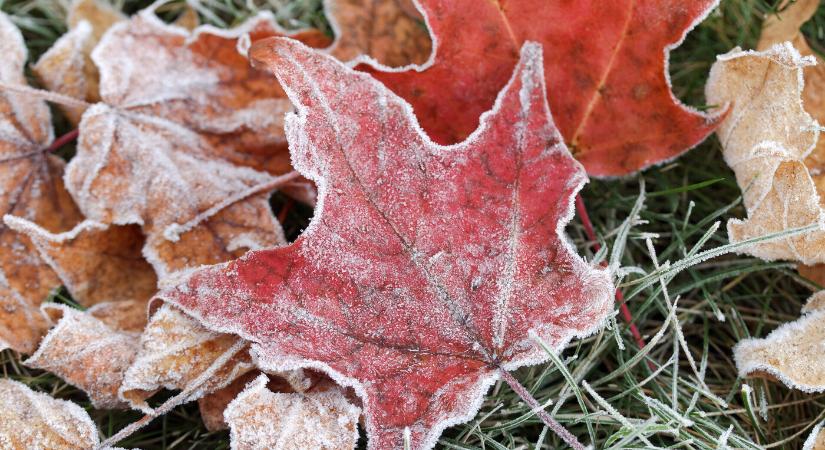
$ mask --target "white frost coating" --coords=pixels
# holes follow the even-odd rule
[[[94,407],[100,409],[110,409],[119,408],[124,405],[117,395],[117,391],[122,381],[125,370],[131,363],[138,349],[138,333],[114,330],[90,314],[64,305],[46,304],[40,307],[50,317],[57,315],[62,316],[57,323],[42,340],[36,352],[23,363],[28,366],[53,372],[72,385],[81,389],[88,394]]]
[[[283,450],[326,449],[344,450],[353,448],[358,439],[357,425],[361,410],[347,401],[340,389],[336,388],[327,391],[304,393],[273,393],[267,389],[268,376],[262,374],[248,384],[244,390],[229,404],[224,412],[224,417],[230,428],[231,446],[232,450]]]
[[[2,377],[0,381],[0,442],[6,449],[6,442],[10,448],[13,443],[29,449],[70,450],[95,448],[99,443],[99,439],[96,426],[84,409],[72,402],[53,398],[43,393],[35,392],[22,383]]]
[[[716,449],[720,450],[729,450],[728,441],[733,431],[733,425],[731,425],[720,435],[719,442]]]
[[[823,425],[825,425],[825,422],[821,422],[812,429],[811,433],[805,441],[802,450],[822,450],[822,447],[817,445],[825,442],[825,436],[820,436],[823,432]]]
[[[825,310],[814,310],[796,321],[784,324],[762,339],[743,339],[733,349],[735,361],[741,376],[745,377],[758,373],[767,373],[779,379],[786,385],[806,392],[815,393],[825,391],[825,361],[822,357],[825,352]]]

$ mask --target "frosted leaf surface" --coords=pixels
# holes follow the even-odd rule
[[[360,56],[365,55],[386,66],[397,67],[413,64],[422,64],[426,62],[432,50],[432,44],[423,18],[411,0],[325,0],[324,7],[336,37],[328,52],[342,61],[350,61]]]
[[[825,429],[823,429],[823,423],[821,423],[814,428],[809,436],[804,443],[803,450],[825,450]]]
[[[786,6],[780,14],[769,15],[763,24],[760,39],[757,46],[758,50],[765,50],[776,44],[788,41],[805,57],[810,56],[817,59],[817,65],[809,65],[803,68],[805,82],[803,97],[805,110],[821,123],[825,123],[825,62],[813,52],[800,30],[801,26],[812,18],[820,4],[820,0],[797,0],[788,6],[789,1],[785,0],[782,6]],[[808,158],[818,156],[817,161],[821,166],[825,160],[825,143],[820,142],[816,150]]]
[[[215,431],[228,429],[228,425],[225,421],[223,415],[226,408],[238,395],[244,389],[247,384],[261,375],[261,371],[253,370],[239,377],[226,386],[208,394],[198,399],[198,403],[200,414],[204,424],[209,431]],[[283,383],[287,387],[290,385]]]
[[[69,401],[59,400],[42,393],[33,391],[23,384],[6,378],[0,378],[0,447],[5,449],[46,450],[74,450],[95,448],[99,443],[97,428],[88,415],[81,407]]]
[[[762,52],[747,52],[737,49],[716,58],[706,89],[708,101],[715,104],[731,103],[731,111],[718,130],[725,160],[735,173],[738,184],[742,189],[748,218],[743,220],[729,220],[728,230],[731,241],[735,242],[789,229],[824,222],[820,191],[808,163],[818,140],[818,124],[805,110],[802,103],[803,69],[815,63],[812,57],[804,57],[788,43],[782,43]],[[751,246],[745,252],[768,260],[788,259],[810,264],[825,261],[825,232],[818,231],[803,235]]]
[[[519,58],[519,49],[525,42],[534,41],[542,44],[550,106],[556,123],[570,150],[592,176],[623,176],[674,158],[701,142],[713,131],[722,116],[703,113],[680,103],[672,93],[667,66],[670,51],[681,43],[687,33],[714,9],[719,0],[520,0],[494,1],[462,0],[418,0],[432,37],[434,52],[425,65],[398,71],[371,63],[360,66],[412,104],[425,131],[438,143],[461,142],[477,128],[481,114],[492,107],[497,94],[507,82]]]
[[[336,387],[326,391],[302,393],[275,393],[267,388],[268,377],[262,374],[250,383],[227,408],[224,414],[226,422],[230,425],[231,449],[236,450],[296,450],[311,449],[340,450],[353,449],[358,439],[357,425],[361,409],[349,403],[341,390]]]
[[[229,403],[234,400],[247,384],[262,374],[259,370],[253,370],[239,377],[226,386],[208,394],[198,399],[199,410],[203,421],[208,430],[213,431],[227,429],[228,425],[224,419],[224,412]],[[313,372],[307,377],[304,371],[300,369],[293,371],[276,373],[268,373],[269,381],[266,387],[271,391],[281,393],[304,392],[310,389],[330,389],[334,384],[329,378],[317,372]]]
[[[88,218],[104,223],[141,225],[148,239],[145,253],[162,280],[174,271],[237,256],[242,249],[266,247],[283,242],[282,230],[258,195],[274,190],[275,176],[291,170],[283,132],[283,113],[292,108],[279,85],[267,74],[251,68],[247,59],[237,51],[240,37],[249,34],[252,40],[284,34],[270,14],[261,14],[230,31],[203,26],[191,31],[161,22],[149,9],[111,27],[91,55],[100,73],[101,102],[88,109],[81,122],[77,156],[70,162],[66,176],[67,187]],[[327,39],[309,30],[292,35],[309,42],[325,44]],[[244,223],[233,226],[241,215]]]
[[[591,267],[570,247],[562,233],[572,214],[572,199],[587,179],[583,169],[571,156],[551,120],[545,97],[540,46],[526,45],[516,71],[494,107],[468,142],[446,148],[433,143],[419,128],[410,106],[374,79],[289,39],[273,39],[255,44],[249,52],[254,63],[275,73],[297,107],[297,113],[287,117],[287,131],[296,168],[319,186],[319,202],[311,225],[296,243],[282,248],[250,252],[236,261],[198,270],[176,288],[162,292],[158,297],[176,303],[213,330],[237,334],[252,342],[261,370],[282,371],[305,367],[323,370],[341,385],[354,387],[364,404],[370,449],[398,449],[408,428],[414,449],[431,449],[444,427],[471,419],[499,371],[545,361],[547,356],[528,335],[530,329],[557,349],[573,338],[595,332],[612,308],[612,285],[607,271]]]
[[[81,311],[62,305],[43,305],[47,312],[57,323],[42,341],[38,349],[25,363],[28,366],[49,371],[53,373],[87,393],[94,407],[100,409],[124,408],[126,404],[117,397],[126,370],[131,364],[137,352],[139,332],[119,330],[107,325],[88,311]]]
[[[138,355],[127,371],[120,392],[121,397],[134,407],[146,412],[152,410],[146,402],[159,389],[181,390],[187,388],[191,382],[203,374],[213,363],[240,339],[236,336],[212,332],[201,325],[195,320],[170,305],[162,305],[150,319],[140,339]],[[207,382],[194,391],[188,400],[192,401],[226,386],[236,378],[253,369],[248,353],[243,351],[215,370]]]
[[[7,216],[5,220],[6,225],[29,238],[41,257],[55,272],[77,302],[87,307],[105,301],[138,301],[144,303],[156,292],[157,279],[152,268],[143,258],[141,251],[144,244],[144,238],[138,226],[123,226],[105,225],[86,220],[70,231],[54,234],[31,222],[17,217]]]
[[[53,137],[50,112],[45,102],[31,96],[4,90],[0,92],[0,215],[11,214],[39,223],[46,229],[55,232],[68,230],[81,220],[81,216],[62,182],[64,161],[45,152]],[[60,282],[48,265],[40,259],[28,238],[17,233],[0,223],[0,347],[8,347],[24,353],[31,353],[48,327],[38,307],[42,301]],[[25,85],[24,67],[27,55],[22,36],[6,15],[0,12],[0,54],[4,58],[0,68],[0,82],[17,85]]]
[[[78,99],[93,102],[99,101],[99,75],[96,67],[91,59],[91,53],[104,33],[115,23],[126,20],[126,16],[107,3],[97,0],[74,0],[69,9],[69,31],[59,39],[55,43],[32,67],[34,73],[45,87],[52,91]],[[86,108],[70,106],[58,105],[73,124],[77,124]]]
[[[797,321],[782,325],[763,339],[747,339],[740,342],[734,349],[734,355],[741,376],[758,375],[766,375],[777,378],[790,387],[809,392],[825,392],[825,360],[822,355],[825,350],[825,299],[825,291],[821,291],[813,296],[803,310],[804,315]]]

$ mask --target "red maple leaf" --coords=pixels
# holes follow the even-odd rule
[[[292,246],[250,252],[236,261],[199,270],[181,284],[159,296],[178,305],[213,329],[238,334],[253,342],[261,366],[269,371],[308,367],[325,371],[342,385],[352,386],[363,400],[370,449],[401,449],[406,435],[414,449],[431,449],[444,427],[473,418],[488,387],[508,370],[545,361],[548,355],[536,344],[536,335],[558,350],[571,339],[595,332],[612,309],[612,285],[608,273],[583,261],[562,234],[572,215],[572,199],[587,180],[583,168],[570,155],[552,121],[546,100],[540,46],[526,44],[513,76],[468,141],[447,147],[433,143],[420,128],[409,105],[367,74],[355,72],[331,58],[291,40],[278,38],[259,42],[249,52],[256,65],[274,72],[298,110],[287,116],[286,128],[296,169],[317,183],[320,198],[312,224]]]
[[[668,52],[680,43],[688,31],[712,10],[719,0],[470,0],[418,0],[434,41],[434,54],[426,65],[409,70],[400,71],[373,63],[359,67],[368,71],[412,104],[424,128],[435,141],[446,144],[464,140],[478,125],[479,116],[491,107],[499,91],[506,83],[518,59],[519,47],[529,39],[543,44],[550,105],[557,125],[574,155],[593,176],[622,176],[673,158],[704,140],[717,126],[721,116],[703,114],[682,105],[671,93],[667,68]]]

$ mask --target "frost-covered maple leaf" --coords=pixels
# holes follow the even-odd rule
[[[260,248],[284,243],[282,232],[267,203],[268,193],[283,181],[275,176],[291,171],[283,131],[281,113],[292,108],[280,87],[266,74],[253,69],[238,49],[241,38],[256,39],[287,34],[315,45],[327,45],[328,39],[313,29],[288,34],[279,27],[271,14],[261,13],[229,31],[203,25],[192,31],[160,21],[151,7],[109,29],[91,55],[100,73],[100,102],[88,108],[81,121],[77,153],[66,168],[66,186],[85,215],[105,224],[140,224],[147,238],[144,254],[157,272],[161,282],[175,272],[240,256],[248,248]]]
[[[489,386],[506,371],[547,360],[547,355],[535,341],[538,337],[558,351],[572,338],[595,332],[612,308],[612,284],[606,270],[594,268],[579,257],[562,233],[572,214],[572,200],[587,179],[582,166],[572,158],[552,121],[546,100],[540,46],[527,43],[514,74],[469,140],[447,148],[432,142],[418,125],[411,106],[369,75],[352,71],[335,60],[288,39],[272,39],[255,44],[249,53],[256,65],[273,71],[298,109],[285,120],[295,167],[319,186],[319,204],[310,227],[293,245],[248,253],[236,261],[199,270],[176,287],[159,294],[159,298],[177,304],[213,330],[238,334],[253,342],[259,365],[265,370],[281,371],[306,367],[323,370],[344,386],[352,386],[363,401],[370,449],[401,449],[406,435],[414,449],[431,448],[444,428],[472,418]]]
[[[426,65],[401,72],[383,67],[362,66],[412,104],[424,129],[439,143],[451,143],[465,139],[478,125],[479,116],[490,107],[518,59],[519,47],[528,40],[538,41],[543,47],[549,100],[554,119],[574,156],[595,176],[622,176],[673,158],[704,140],[715,128],[719,116],[704,114],[682,105],[671,92],[667,67],[670,50],[679,44],[689,30],[703,19],[718,4],[717,0],[464,0],[419,0],[419,4],[432,34],[434,55]]]
[[[24,94],[4,90],[0,92],[0,214],[15,214],[42,223],[48,230],[61,231],[70,228],[83,218],[63,185],[62,176],[65,163],[59,158],[49,154],[47,150],[54,137],[49,109],[43,100]],[[39,258],[29,239],[14,232],[0,222],[0,349],[10,348],[27,353],[33,351],[40,337],[47,328],[46,320],[37,307],[53,288],[60,284],[57,277],[45,262]],[[24,70],[27,52],[20,32],[6,15],[0,13],[0,54],[3,60],[0,64],[0,83],[26,85]]]

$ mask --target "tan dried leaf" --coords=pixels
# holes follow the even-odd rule
[[[223,414],[226,408],[238,395],[245,387],[250,382],[258,377],[262,372],[254,370],[241,376],[228,385],[224,387],[206,395],[198,400],[199,411],[204,424],[209,431],[216,431],[227,429],[229,425],[225,422]],[[288,384],[284,382],[284,387],[289,388]],[[278,390],[278,392],[290,392],[286,391]]]
[[[210,332],[195,320],[174,307],[164,304],[152,315],[140,340],[138,355],[127,371],[120,392],[121,398],[127,401],[135,408],[148,412],[152,410],[145,401],[162,388],[173,390],[190,388],[193,381],[202,375],[219,358],[241,340],[237,336]],[[247,351],[242,351],[233,357],[224,365],[214,368],[214,372],[204,384],[196,388],[188,398],[190,402],[226,386],[235,379],[254,369]]]
[[[825,62],[813,52],[800,30],[801,26],[813,17],[821,3],[820,0],[795,0],[792,4],[789,0],[785,0],[782,6],[788,6],[778,14],[768,16],[763,23],[762,32],[757,48],[763,51],[776,44],[788,41],[804,56],[811,56],[817,59],[817,64],[813,66],[808,66],[804,68],[805,87],[803,93],[805,110],[821,123],[825,123]],[[812,156],[819,155],[817,161],[821,163],[825,157],[825,143],[821,143]]]
[[[267,388],[268,380],[267,376],[262,374],[248,385],[226,409],[224,416],[230,427],[231,446],[232,450],[282,450],[325,449],[334,450],[353,449],[358,439],[358,431],[357,426],[361,409],[348,402],[342,391],[338,387],[322,392],[296,393],[274,393]]]
[[[2,90],[0,94],[0,215],[11,214],[39,223],[46,229],[56,232],[71,229],[82,217],[65,189],[62,181],[64,162],[58,158],[48,154],[46,150],[54,138],[49,110],[45,102],[28,95]],[[47,329],[47,324],[39,309],[39,305],[52,289],[60,284],[56,275],[38,256],[29,239],[0,224],[0,348],[7,347],[29,354]],[[27,54],[20,32],[4,14],[0,13],[0,54],[4,58],[0,68],[0,82],[15,85],[26,85],[26,80],[23,72]]]
[[[425,63],[432,52],[432,43],[424,19],[411,0],[324,0],[325,11],[336,36],[335,41],[328,51],[334,56],[343,61],[349,61],[363,55],[371,57],[383,65],[394,67]]]
[[[44,394],[33,391],[23,384],[3,377],[0,381],[0,448],[12,450],[28,450],[32,449],[65,450],[92,449],[99,444],[98,432],[94,424],[86,412],[80,407],[72,402],[56,399]]]
[[[223,415],[226,408],[230,402],[234,400],[247,384],[262,374],[259,370],[253,370],[236,379],[232,383],[225,387],[198,399],[199,409],[206,428],[211,431],[215,431],[228,428]],[[266,387],[271,391],[281,393],[304,392],[310,389],[317,390],[328,390],[337,385],[328,377],[320,372],[307,372],[301,369],[291,371],[272,373],[267,373],[270,379]]]
[[[90,313],[74,309],[64,305],[43,305],[45,312],[58,323],[42,341],[36,352],[24,363],[29,366],[49,371],[53,373],[87,393],[95,408],[104,409],[121,408],[127,406],[118,396],[118,390],[121,385],[125,371],[131,364],[138,350],[138,339],[139,333],[119,330],[111,327]]]
[[[712,68],[706,91],[708,102],[715,104],[732,103],[730,112],[718,130],[725,160],[736,174],[737,181],[742,189],[748,216],[746,220],[732,220],[727,224],[731,241],[736,242],[807,225],[825,223],[819,188],[820,179],[816,168],[806,165],[819,137],[818,124],[804,109],[801,99],[803,87],[802,69],[815,63],[812,57],[802,57],[788,42],[761,52],[746,52],[736,49],[719,57]],[[768,260],[789,259],[808,264],[825,262],[825,232],[813,232],[808,234],[750,246],[745,252]]]
[[[803,450],[825,450],[825,429],[822,428],[825,423],[821,423],[814,427],[814,428],[809,436],[806,440],[803,446]]]
[[[81,100],[96,102],[100,100],[99,89],[99,74],[90,57],[92,51],[104,33],[115,23],[126,20],[126,16],[107,3],[97,0],[75,0],[70,7],[68,20],[69,31],[64,35],[44,54],[32,68],[33,72],[44,86],[50,90]],[[82,107],[61,105],[60,107],[72,123],[76,125],[85,109]]]
[[[143,258],[141,251],[144,244],[144,238],[139,227],[106,225],[86,220],[70,231],[58,234],[52,233],[33,223],[17,217],[5,216],[4,220],[7,226],[29,238],[41,257],[56,272],[75,300],[86,307],[105,301],[120,301],[131,300],[145,303],[157,291],[157,279],[152,268]]]
[[[262,13],[231,31],[205,26],[190,31],[161,22],[150,9],[112,27],[91,55],[99,70],[102,102],[88,109],[81,124],[78,153],[67,169],[67,187],[87,216],[102,223],[139,224],[148,238],[144,253],[163,281],[174,272],[235,257],[245,249],[274,246],[284,241],[280,225],[274,219],[264,196],[284,181],[275,175],[290,171],[289,157],[283,132],[283,114],[291,108],[281,87],[268,75],[251,68],[247,59],[237,51],[247,35],[252,39],[285,34],[270,14]],[[326,44],[327,39],[314,30],[289,34],[308,43]]]
[[[784,324],[762,339],[744,339],[734,349],[734,356],[741,376],[766,376],[778,379],[788,386],[808,392],[825,392],[825,360],[822,355],[825,348],[825,291],[821,291],[810,298],[803,311],[804,315],[794,322]]]
[[[118,301],[99,303],[88,309],[87,313],[96,318],[111,328],[119,331],[136,333],[141,334],[147,323],[147,306],[146,302],[140,301]]]

